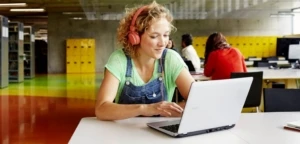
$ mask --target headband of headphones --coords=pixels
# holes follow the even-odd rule
[[[142,6],[144,7],[139,8],[135,13],[132,19],[130,27],[130,31],[134,32],[135,30],[135,23],[137,18],[144,9],[148,7],[146,6]]]

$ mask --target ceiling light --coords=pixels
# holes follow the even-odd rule
[[[74,17],[71,19],[76,20],[82,20],[84,18],[80,17]]]
[[[83,12],[64,12],[61,14],[67,15],[69,15],[76,14],[74,15],[79,14],[86,14]]]
[[[0,7],[21,7],[19,6],[24,7],[28,4],[24,3],[0,3]]]
[[[296,8],[290,9],[294,12],[300,12],[300,7]]]
[[[290,17],[294,16],[294,14],[271,14],[270,17]]]
[[[278,14],[289,15],[293,13],[292,11],[279,11]]]
[[[42,8],[37,8],[33,9],[10,9],[11,12],[42,12],[46,11]]]

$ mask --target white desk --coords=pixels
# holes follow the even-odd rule
[[[263,79],[300,79],[300,69],[277,69],[261,68],[247,68],[248,72],[263,71]]]
[[[201,143],[218,144],[222,143],[235,144],[300,144],[300,132],[297,132],[283,129],[283,126],[288,122],[300,120],[300,112],[296,113],[243,113],[239,121],[233,129],[206,134],[182,138],[173,138],[161,133],[147,127],[145,123],[170,119],[177,119],[175,118],[134,118],[117,121],[98,121],[95,117],[87,118],[83,118],[70,139],[69,144],[81,144],[85,143],[92,144],[97,144],[101,143],[108,144],[184,144],[182,143],[188,144],[193,143],[197,144]]]
[[[298,69],[278,69],[260,68],[247,68],[248,72],[263,71],[263,79],[266,80],[283,80],[286,84],[286,88],[296,88],[293,86],[296,86],[296,81],[294,80],[300,79],[300,70]],[[195,80],[197,81],[210,80],[210,78],[203,75],[192,75]]]

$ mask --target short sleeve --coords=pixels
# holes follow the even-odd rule
[[[120,81],[122,81],[122,77],[124,77],[126,69],[126,57],[123,51],[121,50],[117,50],[113,52],[109,58],[107,64],[106,62],[105,68],[109,71]]]
[[[169,74],[172,76],[170,77],[169,77],[171,81],[175,83],[176,80],[178,76],[182,70],[183,68],[187,68],[188,69],[187,65],[185,63],[182,58],[177,52],[172,50],[168,50],[165,61],[165,66],[167,74]]]

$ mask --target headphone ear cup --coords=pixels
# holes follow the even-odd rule
[[[131,44],[132,45],[138,45],[140,42],[140,38],[137,32],[131,32],[133,31],[129,32],[128,37],[129,41]]]

